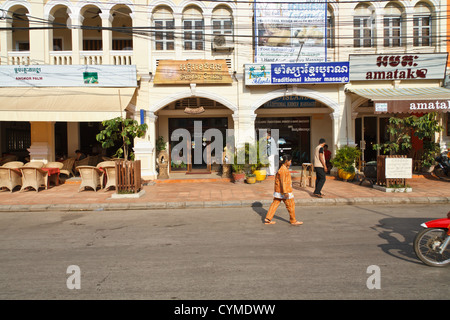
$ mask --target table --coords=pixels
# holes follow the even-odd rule
[[[59,180],[60,170],[59,168],[44,167],[40,169],[48,172],[48,178],[49,176],[48,182],[48,186],[49,186],[51,178],[54,177],[55,177],[55,181],[54,181],[56,186],[60,185],[59,184]]]

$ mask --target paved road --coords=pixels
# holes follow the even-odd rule
[[[289,226],[287,210],[280,207],[275,217],[277,224],[270,226],[261,223],[267,208],[244,208],[177,210],[96,211],[88,212],[0,212],[0,299],[253,299],[449,299],[450,270],[425,266],[417,260],[412,249],[412,242],[423,221],[442,217],[449,211],[448,205],[403,205],[399,206],[345,206],[297,208],[297,214],[305,223],[302,227]],[[78,265],[80,272],[80,289],[68,290],[67,280],[78,275],[77,271],[66,272],[70,265]],[[367,279],[378,274],[380,289],[367,289]],[[369,266],[376,266],[380,272],[368,273]]]

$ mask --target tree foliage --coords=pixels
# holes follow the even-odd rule
[[[136,120],[130,119],[124,119],[121,117],[117,117],[112,119],[102,121],[104,128],[96,136],[96,140],[102,143],[102,147],[105,148],[113,147],[118,140],[122,142],[121,148],[120,146],[114,155],[114,156],[119,158],[123,157],[125,160],[134,159],[134,154],[128,149],[134,138],[138,137],[139,138],[144,136],[147,129],[147,124],[139,124]]]

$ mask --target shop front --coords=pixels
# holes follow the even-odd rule
[[[370,55],[350,55],[350,82],[346,89],[351,98],[352,117],[354,121],[354,130],[355,142],[363,151],[363,161],[375,161],[378,153],[372,145],[384,143],[390,139],[387,129],[390,117],[403,117],[411,115],[421,116],[426,113],[435,112],[441,125],[445,128],[445,115],[450,109],[450,90],[441,86],[445,75],[447,59],[447,53],[436,53],[438,54]],[[423,146],[423,141],[413,136],[411,155],[415,160],[420,156]],[[441,144],[441,149],[447,149],[445,141],[445,132],[435,139]]]
[[[335,150],[345,133],[341,128],[342,117],[345,113],[342,98],[344,85],[348,80],[348,63],[344,62],[334,63],[301,63],[279,64],[253,64],[245,65],[245,83],[253,94],[262,96],[254,104],[255,116],[255,128],[257,132],[261,129],[277,133],[279,152],[280,156],[288,152],[293,157],[293,165],[299,165],[312,162],[312,153],[320,138],[325,138],[331,151]],[[272,137],[276,136],[272,132]]]
[[[2,98],[2,103],[0,107],[0,129],[2,133],[1,146],[2,153],[14,153],[23,161],[31,160],[54,161],[63,156],[72,158],[75,154],[75,150],[84,148],[86,153],[101,152],[98,148],[95,139],[101,121],[121,116],[125,117],[133,113],[136,102],[136,90],[137,86],[135,66],[74,66],[34,65],[25,66],[9,65],[0,67],[0,94]]]
[[[160,137],[165,144],[169,163],[168,168],[169,177],[175,175],[180,176],[192,174],[217,174],[221,169],[223,159],[218,159],[222,155],[227,142],[227,135],[234,134],[234,121],[237,111],[236,105],[230,102],[235,96],[236,91],[225,60],[161,60],[158,65],[153,84],[149,91],[152,98],[149,113],[153,115],[155,126],[155,137]]]

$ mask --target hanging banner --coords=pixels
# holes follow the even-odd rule
[[[349,62],[324,62],[320,63],[302,63],[280,64],[245,64],[245,85],[271,85],[307,83],[347,83],[349,80]]]
[[[137,87],[137,74],[135,65],[54,65],[4,65],[0,67],[0,87]]]
[[[326,61],[326,34],[327,12],[327,2],[322,0],[312,0],[301,2],[287,2],[280,0],[269,1],[261,0],[254,0],[255,13],[255,33],[256,37],[255,59],[255,63],[287,62],[321,62]]]

